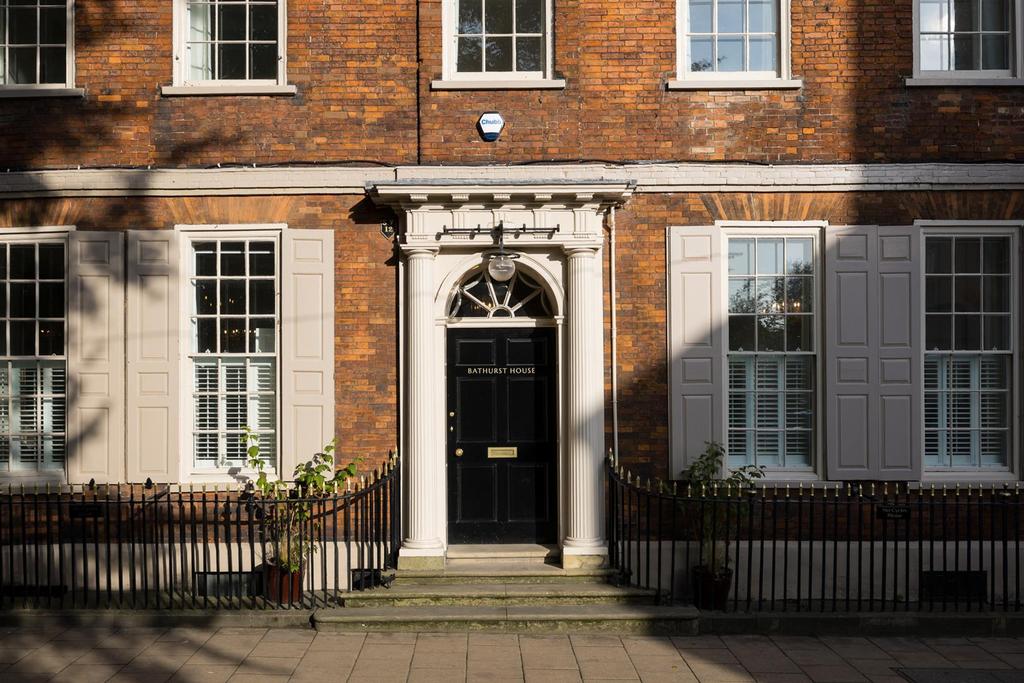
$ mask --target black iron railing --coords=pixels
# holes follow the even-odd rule
[[[395,567],[400,539],[400,460],[392,456],[380,470],[349,481],[347,489],[327,496],[307,497],[294,488],[283,502],[263,499],[242,486],[119,485],[10,487],[0,493],[0,608],[93,608],[180,609],[307,608],[337,604],[345,592],[367,588],[388,580],[386,572]],[[273,558],[292,558],[296,571],[289,571]],[[274,520],[290,515],[291,523],[274,527]]]
[[[699,489],[637,478],[609,460],[607,467],[609,560],[625,583],[658,591],[665,600],[691,601],[704,609],[735,611],[1021,611],[1022,499],[1019,485],[956,485],[916,487],[889,483],[838,484],[747,488],[720,486]]]

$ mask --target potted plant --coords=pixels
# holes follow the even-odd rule
[[[733,486],[740,490],[752,488],[757,480],[764,477],[764,466],[743,466],[725,473],[725,449],[718,442],[707,442],[706,450],[681,474],[693,493],[700,496],[699,509],[693,516],[696,536],[699,540],[699,564],[691,568],[691,579],[695,606],[701,609],[725,610],[733,578],[727,541],[728,535],[725,531],[727,506],[716,502],[713,497],[720,486],[730,490]]]
[[[333,440],[311,459],[298,465],[294,471],[292,483],[267,476],[265,459],[261,457],[260,436],[247,428],[241,438],[246,448],[248,465],[257,475],[246,487],[258,522],[264,570],[264,596],[274,603],[291,603],[301,598],[303,570],[307,558],[316,550],[315,537],[322,523],[315,514],[316,501],[337,494],[346,480],[356,475],[358,461],[353,461],[344,468],[336,469],[334,457],[335,447]]]

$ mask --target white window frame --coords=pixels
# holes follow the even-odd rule
[[[84,90],[74,88],[75,78],[75,0],[67,0],[66,11],[66,31],[65,42],[66,48],[65,81],[61,83],[12,84],[0,83],[0,98],[9,97],[40,96],[84,96]],[[5,54],[5,64],[10,64]],[[0,48],[6,51],[6,47]]]
[[[70,302],[70,233],[73,228],[61,227],[42,227],[33,229],[5,232],[0,238],[0,243],[8,246],[20,244],[61,244],[64,248],[64,351],[62,356],[35,356],[30,359],[24,356],[25,360],[43,361],[48,360],[63,360],[65,369],[65,426],[64,433],[65,443],[64,462],[60,468],[41,468],[18,470],[13,469],[13,450],[9,455],[7,469],[0,471],[0,477],[5,481],[66,481],[68,463],[72,454],[69,447],[69,429],[71,372],[69,354],[70,337],[69,332]],[[0,361],[4,366],[13,360],[9,353]],[[8,418],[12,425],[13,434],[13,415],[9,414]]]
[[[955,222],[922,220],[914,223],[922,229],[919,251],[921,287],[919,305],[921,351],[918,358],[920,383],[918,399],[921,407],[921,422],[918,426],[921,452],[922,481],[961,481],[1002,482],[1019,480],[1021,471],[1021,428],[1022,384],[1020,356],[1021,342],[1020,319],[1024,281],[1020,274],[1021,229],[1024,223],[1013,221],[965,221]],[[1007,467],[959,467],[941,468],[929,467],[924,461],[925,414],[924,365],[928,350],[925,345],[926,283],[925,263],[927,238],[936,236],[997,237],[1009,236],[1011,243],[1011,260],[1010,275],[1017,280],[1011,284],[1011,381],[1016,383],[1010,387],[1010,414],[1011,436]]]
[[[1024,85],[1024,0],[1011,0],[1010,70],[972,70],[968,71],[944,70],[921,70],[921,60],[920,0],[913,0],[913,77],[906,80],[908,86],[1002,86]]]
[[[189,0],[174,0],[173,35],[174,54],[173,59],[173,86],[162,86],[161,91],[162,95],[274,94],[295,94],[296,88],[287,85],[287,0],[277,0],[278,16],[278,31],[277,42],[278,46],[277,77],[273,79],[236,79],[232,80],[220,79],[195,81],[189,79]]]
[[[458,0],[444,0],[442,6],[442,25],[443,29],[442,50],[442,80],[433,82],[434,89],[455,89],[461,87],[486,89],[491,88],[564,88],[565,80],[553,78],[554,47],[553,26],[553,7],[555,0],[544,0],[545,19],[544,38],[544,70],[534,72],[459,72],[457,68],[458,20]]]
[[[193,353],[191,349],[192,336],[190,322],[191,317],[193,262],[192,243],[210,241],[255,240],[275,242],[277,271],[275,292],[277,316],[276,341],[276,400],[275,461],[267,463],[267,476],[272,479],[281,476],[283,359],[281,346],[284,321],[282,317],[282,290],[284,274],[283,243],[283,231],[288,226],[275,224],[237,224],[233,225],[180,225],[175,228],[180,234],[181,293],[179,317],[184,333],[180,335],[178,352],[180,360],[179,383],[181,389],[179,393],[181,422],[179,433],[183,456],[180,460],[180,481],[200,483],[229,483],[254,478],[258,473],[250,467],[233,467],[201,468],[196,466],[193,439],[195,417]],[[232,354],[210,354],[214,358]]]
[[[689,0],[676,0],[676,80],[668,81],[668,90],[717,89],[794,89],[802,87],[802,80],[793,78],[791,62],[792,45],[791,0],[779,0],[779,9],[777,39],[778,45],[778,72],[765,71],[759,72],[744,71],[730,72],[692,72],[689,68],[690,62],[688,36],[689,31],[688,12]]]
[[[823,352],[824,296],[824,223],[796,221],[795,222],[757,221],[747,222],[719,221],[715,223],[720,229],[721,276],[722,280],[721,296],[722,352],[721,373],[718,379],[722,388],[722,424],[723,446],[727,446],[729,430],[729,386],[728,283],[728,242],[730,238],[813,238],[814,267],[814,288],[813,324],[815,369],[814,376],[815,385],[813,406],[814,412],[814,435],[812,441],[814,449],[814,457],[807,467],[795,468],[770,468],[765,470],[766,479],[777,481],[820,481],[824,460],[824,413],[823,409],[825,393]],[[726,454],[726,470],[731,471]]]

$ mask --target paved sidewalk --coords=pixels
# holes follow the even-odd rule
[[[391,633],[350,634],[316,633],[310,630],[228,628],[214,629],[78,629],[38,631],[0,628],[0,682],[49,680],[88,683],[109,681],[221,683],[225,682],[268,683],[279,681],[489,681],[587,681],[610,680],[796,683],[804,681],[899,683],[917,682],[1024,682],[1024,638],[950,638],[946,639],[713,636],[667,638],[602,635],[413,634]]]

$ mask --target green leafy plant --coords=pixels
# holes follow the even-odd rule
[[[322,523],[315,515],[315,507],[319,499],[327,498],[343,490],[347,481],[356,475],[359,458],[342,468],[335,468],[335,441],[331,442],[309,460],[296,466],[293,475],[293,483],[268,477],[266,460],[261,456],[260,435],[246,427],[241,439],[246,448],[247,464],[256,474],[251,487],[251,494],[256,504],[257,514],[262,516],[259,523],[264,563],[276,566],[289,573],[300,572],[306,558],[317,550],[313,540]]]
[[[729,535],[725,532],[727,504],[716,501],[720,493],[728,494],[752,489],[758,480],[765,476],[764,466],[748,465],[726,471],[726,452],[723,446],[716,442],[707,442],[704,452],[682,472],[682,476],[689,486],[691,494],[698,497],[699,512],[692,516],[696,526],[695,532],[701,543],[699,558],[706,564],[702,565],[714,575],[729,573],[728,541],[719,538],[727,539]]]

